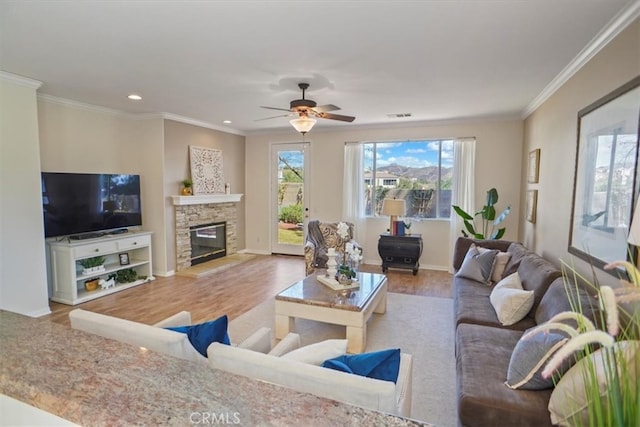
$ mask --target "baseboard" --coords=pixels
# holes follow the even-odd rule
[[[243,249],[236,252],[241,253],[260,255],[269,255],[273,254],[269,251],[260,250],[254,249]]]

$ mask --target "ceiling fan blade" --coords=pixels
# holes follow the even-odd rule
[[[259,106],[262,108],[275,110],[284,111],[291,111],[290,109],[286,109],[274,107],[263,106]]]
[[[313,107],[313,111],[314,110],[319,113],[331,111],[340,110],[340,108],[332,104],[329,104],[325,105]]]
[[[317,116],[321,118],[328,119],[343,121],[348,122],[353,122],[355,119],[355,117],[343,115],[334,114],[330,113],[319,113]]]
[[[258,119],[253,120],[255,121],[260,121],[272,119],[278,118],[287,117],[291,116],[293,114],[288,114],[284,115],[281,115],[269,117]]]

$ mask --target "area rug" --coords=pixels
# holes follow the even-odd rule
[[[411,418],[428,422],[440,427],[456,426],[457,420],[455,382],[454,334],[453,325],[453,301],[449,299],[388,293],[386,314],[373,314],[368,323],[366,352],[389,348],[399,348],[404,352],[413,355],[413,394]],[[239,342],[248,336],[258,328],[264,326],[274,329],[274,301],[269,300],[231,321],[229,325],[229,334],[233,342]],[[300,319],[296,319],[296,332],[300,334],[303,345],[321,341],[327,339],[345,337],[345,327]]]
[[[227,256],[202,263],[177,272],[176,275],[194,278],[198,278],[219,272],[250,260],[254,259],[257,255],[236,253]]]

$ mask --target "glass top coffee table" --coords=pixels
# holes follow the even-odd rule
[[[346,326],[346,337],[348,341],[347,352],[352,353],[362,353],[366,345],[366,324],[372,313],[385,313],[387,296],[387,281],[385,276],[381,274],[358,272],[359,287],[345,290],[334,290],[318,281],[315,273],[295,283],[275,296],[275,330],[276,338],[281,339],[295,329],[295,318],[302,318],[321,322]]]

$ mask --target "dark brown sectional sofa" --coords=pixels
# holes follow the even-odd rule
[[[453,282],[454,296],[454,311],[456,334],[456,372],[459,425],[468,427],[477,426],[551,426],[551,421],[547,407],[553,389],[536,391],[528,390],[513,390],[506,386],[505,382],[512,352],[525,330],[548,320],[557,313],[570,310],[572,306],[560,271],[555,265],[529,250],[519,243],[501,240],[483,241],[460,237],[456,243],[453,261],[454,270],[458,271],[471,244],[510,253],[511,257],[505,268],[502,278],[518,270],[524,290],[534,290],[534,306],[525,318],[511,326],[503,326],[499,321],[489,299],[493,287],[464,278],[454,276]],[[583,308],[594,321],[597,316],[597,303],[592,295],[596,292],[580,286],[571,298],[575,304],[579,296]]]

